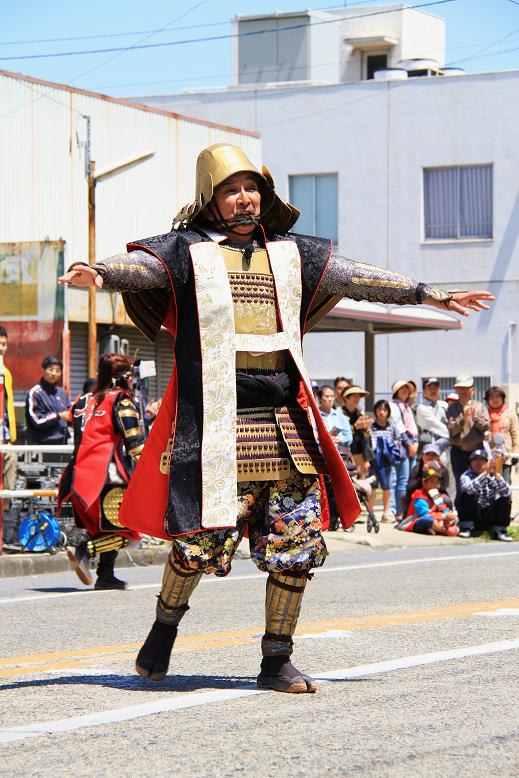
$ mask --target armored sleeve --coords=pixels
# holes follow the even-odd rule
[[[339,295],[359,301],[365,301],[399,305],[412,304],[420,304],[427,298],[448,302],[451,298],[449,294],[443,291],[424,283],[418,282],[411,278],[374,265],[356,261],[334,254],[331,258],[321,283],[321,290],[332,295]]]
[[[116,403],[114,410],[115,419],[117,426],[123,437],[124,444],[127,454],[137,462],[141,454],[144,446],[145,440],[137,409],[131,400],[124,398]]]
[[[163,288],[168,286],[168,277],[167,272],[159,259],[144,250],[135,250],[128,253],[119,254],[96,262],[93,266],[103,279],[103,289],[112,292],[136,292],[148,289]],[[81,262],[75,262],[70,266],[69,270],[77,266],[88,264]]]

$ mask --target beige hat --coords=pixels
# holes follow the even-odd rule
[[[454,387],[469,388],[474,386],[474,378],[469,375],[460,375],[455,378]]]
[[[367,397],[370,393],[358,386],[354,385],[346,388],[342,393],[342,398],[344,399],[348,396],[352,394],[358,394],[363,397]]]
[[[407,386],[409,389],[411,388],[409,383],[405,380],[400,380],[395,382],[394,382],[391,388],[392,396],[394,397],[401,387]]]

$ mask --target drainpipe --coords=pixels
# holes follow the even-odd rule
[[[512,353],[512,346],[513,336],[514,330],[516,326],[516,321],[512,321],[508,323],[507,353],[507,382],[509,389],[512,383],[512,368],[513,364]]]

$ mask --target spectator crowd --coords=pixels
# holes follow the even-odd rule
[[[375,401],[372,414],[362,409],[363,401],[370,393],[339,375],[332,385],[314,383],[314,390],[319,400],[323,419],[350,472],[379,488],[382,496],[382,523],[393,523],[403,531],[475,538],[485,532],[493,539],[506,542],[513,540],[507,529],[511,520],[511,472],[519,451],[519,421],[516,413],[507,407],[505,390],[499,386],[489,387],[482,401],[475,399],[474,377],[468,375],[458,375],[449,393],[441,400],[440,380],[433,376],[423,382],[421,398],[416,383],[411,380],[396,380],[391,387],[391,398]],[[338,523],[331,485],[325,479],[329,501],[332,527]],[[375,489],[369,508],[373,508]]]
[[[486,532],[494,539],[507,542],[513,539],[507,530],[511,520],[511,473],[519,451],[519,421],[516,413],[507,406],[506,391],[500,386],[490,386],[482,400],[476,399],[473,376],[458,375],[450,392],[442,400],[439,379],[432,376],[423,381],[419,391],[415,381],[402,379],[393,382],[389,399],[378,399],[370,413],[361,407],[370,393],[341,375],[331,385],[312,382],[324,422],[356,485],[362,485],[364,501],[369,512],[373,513],[377,487],[382,495],[382,523],[393,523],[402,531],[470,537]],[[27,435],[31,443],[53,445],[68,443],[70,434],[72,402],[61,385],[63,365],[58,357],[48,356],[42,360],[40,380],[26,393],[25,414]],[[17,434],[13,400],[13,379],[5,363],[8,347],[8,333],[0,325],[0,357],[4,387],[2,428],[4,444],[15,443]],[[143,426],[149,427],[160,407],[160,399],[148,404],[143,383],[137,382],[132,392]],[[3,455],[4,488],[15,489],[17,456],[8,452]],[[338,526],[339,519],[330,480],[324,477],[332,527]],[[96,379],[89,379],[82,396],[95,391]]]

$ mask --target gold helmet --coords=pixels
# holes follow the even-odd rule
[[[212,199],[215,188],[232,175],[241,172],[251,172],[258,181],[262,197],[261,206],[260,221],[268,234],[286,232],[294,225],[300,214],[299,210],[289,203],[284,201],[276,194],[273,179],[267,168],[263,167],[261,173],[250,161],[241,148],[233,145],[220,143],[213,145],[201,151],[197,159],[195,200],[182,208],[173,220],[172,229],[183,229],[193,223]]]

